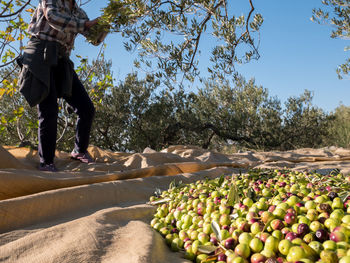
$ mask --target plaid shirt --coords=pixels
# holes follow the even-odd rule
[[[28,28],[28,33],[42,40],[56,41],[66,47],[68,54],[72,50],[76,36],[80,33],[86,36],[88,32],[85,28],[85,22],[89,20],[88,16],[82,9],[78,7],[74,0],[73,1],[74,5],[73,10],[71,10],[69,0],[41,0],[34,13]]]

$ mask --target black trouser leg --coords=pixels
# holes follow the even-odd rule
[[[55,82],[55,71],[54,68],[51,72],[50,88],[49,93],[46,99],[41,102],[38,106],[38,110],[39,124],[38,133],[39,145],[38,149],[39,153],[40,163],[44,163],[49,164],[53,163],[55,152],[56,147],[57,127],[58,106],[57,99],[57,92]]]
[[[78,77],[74,71],[73,75],[72,92],[72,96],[69,98],[65,98],[68,104],[73,108],[75,113],[77,113],[78,117],[76,127],[75,148],[76,151],[82,153],[86,152],[89,144],[89,140],[91,128],[95,112],[95,108],[84,87]]]

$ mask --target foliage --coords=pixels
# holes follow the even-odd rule
[[[255,11],[253,0],[246,0],[249,5],[248,13],[244,14],[241,10],[235,10],[231,2],[224,0],[141,0],[110,0],[102,10],[100,24],[93,28],[89,40],[93,43],[94,36],[104,31],[120,32],[126,40],[125,45],[126,49],[130,51],[138,50],[138,58],[134,66],[147,68],[154,73],[156,77],[168,82],[178,80],[178,74],[184,74],[180,80],[184,78],[191,81],[199,75],[197,55],[201,50],[200,44],[203,40],[207,41],[210,36],[214,38],[216,43],[213,47],[210,59],[212,64],[208,70],[212,73],[219,76],[233,72],[235,63],[242,63],[259,57],[257,46],[258,41],[254,38],[263,23],[263,17]],[[30,0],[18,0],[14,1],[1,1],[0,6],[0,22],[8,24],[0,34],[2,38],[1,56],[4,67],[12,63],[21,52],[23,45],[22,41],[26,36],[28,14],[33,13],[35,7],[30,4]],[[241,13],[238,17],[233,11]]]
[[[331,38],[335,38],[350,39],[350,0],[324,0],[321,2],[325,5],[324,9],[318,8],[320,9],[314,9],[313,12],[312,20],[321,23],[325,22],[331,24],[334,29],[331,34]],[[339,66],[337,70],[338,76],[340,78],[350,73],[350,58],[348,58],[345,63]],[[345,47],[345,51],[349,50],[350,47]]]
[[[275,98],[269,98],[267,90],[256,85],[254,80],[247,81],[242,77],[238,77],[231,81],[217,82],[210,80],[206,83],[205,88],[199,90],[197,102],[193,105],[203,126],[212,130],[212,134],[224,141],[226,145],[229,142],[250,148],[273,147],[278,145],[278,137],[280,133],[281,115],[280,102]],[[207,144],[210,144],[209,137]]]
[[[134,86],[134,89],[141,89],[142,96],[139,96],[130,103],[132,112],[130,122],[130,134],[129,147],[132,147],[142,151],[145,147],[150,147],[154,149],[160,149],[171,144],[180,144],[185,143],[187,136],[180,133],[176,130],[175,131],[171,128],[173,124],[178,122],[182,114],[186,116],[189,112],[182,112],[186,107],[188,96],[181,90],[171,92],[168,90],[163,90],[159,92],[152,92],[152,89],[156,88],[152,82],[147,82],[143,81],[138,81],[143,84],[140,86]]]
[[[108,5],[102,9],[102,14],[99,18],[99,23],[92,28],[88,37],[88,41],[93,44],[98,44],[99,40],[104,34],[109,32],[113,27],[113,31],[119,31],[123,27],[127,26],[132,23],[136,22],[137,19],[144,15],[144,8],[143,1],[126,0],[122,1],[118,0],[109,0]]]
[[[306,90],[300,97],[290,97],[285,104],[286,109],[283,124],[283,136],[282,149],[287,149],[301,147],[317,147],[322,145],[324,139],[328,134],[327,128],[328,126],[328,117],[326,113],[312,104],[312,93]]]
[[[27,35],[26,31],[28,24],[24,21],[23,16],[25,16],[25,13],[31,13],[34,11],[30,5],[31,0],[18,0],[14,1],[0,1],[0,21],[1,25],[0,36],[0,52],[1,62],[0,67],[5,67],[12,64],[16,59],[21,52],[23,48],[23,40]]]
[[[160,149],[171,144],[187,143],[187,136],[180,132],[171,130],[172,125],[183,117],[188,115],[190,111],[186,107],[188,96],[182,91],[177,91],[171,92],[167,90],[158,91],[159,83],[151,76],[140,80],[136,74],[129,74],[124,81],[115,86],[110,92],[106,93],[101,105],[102,111],[96,114],[94,131],[92,135],[92,142],[99,146],[113,150],[126,151],[142,151],[145,147],[150,147],[154,149]]]
[[[0,144],[13,145],[18,144],[34,146],[36,143],[36,139],[38,123],[35,109],[31,109],[21,94],[20,96],[17,86],[16,87],[18,70],[14,69],[12,65],[0,71],[0,77],[6,76],[6,78],[0,85]]]
[[[340,106],[336,108],[329,125],[329,135],[327,143],[331,145],[333,145],[341,147],[350,147],[350,107],[348,107],[344,105],[340,105]]]
[[[152,91],[158,85],[145,81],[139,81],[133,73],[127,76],[124,82],[113,88],[110,92],[106,93],[99,107],[102,107],[102,111],[97,111],[94,131],[92,135],[92,142],[102,147],[121,151],[133,150],[131,144],[135,144],[135,147],[139,147],[142,143],[144,139],[151,135],[144,130],[144,123],[142,122],[142,118],[149,107]],[[139,136],[135,136],[137,132]],[[154,116],[150,115],[151,119]]]
[[[286,150],[301,147],[317,147],[322,145],[327,135],[330,117],[312,104],[312,94],[308,91],[298,97],[289,98],[283,111],[280,102],[277,98],[270,97],[267,90],[256,85],[254,80],[247,81],[242,77],[237,77],[231,82],[218,83],[208,79],[204,87],[196,92],[186,92],[182,89],[172,89],[159,90],[159,82],[150,75],[140,80],[136,74],[130,74],[125,80],[108,92],[102,101],[108,102],[102,105],[103,113],[100,118],[96,116],[93,140],[95,145],[114,150],[131,151],[142,151],[146,146],[157,150],[176,144],[196,145],[206,148],[221,150],[228,145],[232,145],[238,148],[245,148],[265,150],[280,149]],[[95,132],[100,130],[100,136]],[[112,120],[119,125],[113,124]]]
[[[263,22],[263,17],[259,13],[254,14],[253,0],[246,0],[250,7],[248,13],[237,16],[233,13],[234,8],[231,2],[226,0],[137,0],[119,0],[110,2],[102,11],[102,18],[97,28],[107,28],[111,31],[122,32],[122,36],[128,40],[125,44],[126,49],[130,51],[137,50],[139,57],[135,62],[135,66],[145,68],[155,72],[155,77],[169,82],[178,80],[178,75],[182,73],[184,78],[191,81],[199,74],[197,55],[201,50],[200,43],[204,37],[214,37],[215,45],[212,50],[210,60],[212,64],[208,70],[216,75],[229,74],[234,71],[234,64],[243,62],[259,56],[253,35],[258,31]],[[237,46],[242,47],[243,52],[239,54]]]

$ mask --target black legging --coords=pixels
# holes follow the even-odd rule
[[[61,63],[64,63],[63,60],[59,60],[58,65],[52,68],[51,71],[50,91],[46,99],[41,102],[38,106],[39,127],[38,131],[39,145],[38,149],[39,151],[40,162],[43,163],[49,164],[53,163],[56,148],[57,128],[58,106],[57,99],[58,89],[58,84],[63,73],[61,69],[63,68]],[[93,118],[95,113],[95,109],[84,87],[78,78],[77,74],[74,71],[73,75],[72,90],[72,96],[69,98],[64,98],[78,116],[75,140],[75,150],[82,153],[86,151],[89,143],[89,139]]]

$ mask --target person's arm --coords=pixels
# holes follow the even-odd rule
[[[82,31],[82,35],[91,43],[96,46],[100,44],[104,39],[107,33],[103,36],[101,35],[97,37],[100,39],[96,39],[97,36],[93,35],[96,33],[92,32],[91,33],[91,29],[94,25],[98,24],[99,18],[97,18],[93,20],[89,20],[88,16],[87,15],[83,9],[79,8],[78,17],[81,19],[88,19],[88,20],[85,24],[85,29],[83,33]]]
[[[83,9],[79,8],[79,19],[86,20],[85,25],[84,31],[80,33],[86,37],[88,37],[90,32],[90,28],[98,23],[98,18],[94,19],[95,20],[90,20],[87,15],[85,11]]]
[[[84,19],[80,19],[76,18],[73,16],[69,16],[61,12],[58,8],[57,4],[57,0],[42,0],[42,3],[45,17],[50,25],[54,28],[59,31],[62,31],[76,33],[83,33],[86,29],[87,25],[86,27],[87,22],[89,22],[88,18]]]

